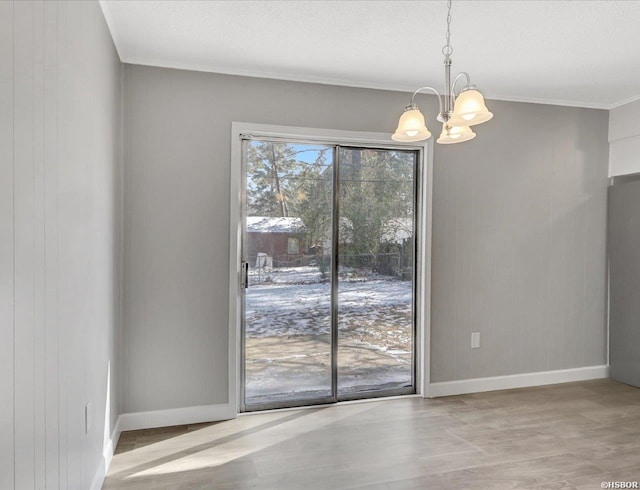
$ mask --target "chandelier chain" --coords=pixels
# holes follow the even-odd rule
[[[442,48],[442,52],[446,59],[450,57],[453,52],[453,48],[450,44],[450,32],[451,16],[451,12],[452,0],[447,0],[447,7],[448,10],[447,15],[447,22],[446,41],[446,45]]]

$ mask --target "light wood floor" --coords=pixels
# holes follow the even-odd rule
[[[599,380],[550,386],[435,399],[409,398],[320,408],[247,415],[225,422],[123,433],[104,485],[104,489],[293,489],[298,490],[377,489],[598,489],[603,481],[640,481],[640,389],[607,380]]]

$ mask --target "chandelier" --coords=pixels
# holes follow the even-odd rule
[[[418,93],[425,91],[434,92],[438,97],[440,110],[436,120],[443,123],[442,133],[436,141],[441,144],[450,144],[463,142],[475,138],[476,134],[471,130],[471,126],[486,122],[494,116],[486,107],[483,96],[471,82],[468,73],[460,72],[451,84],[451,56],[453,49],[450,44],[451,0],[447,0],[448,11],[447,20],[446,45],[441,49],[444,56],[445,78],[445,92],[443,98],[437,90],[431,87],[421,87],[413,93],[410,104],[406,106],[404,113],[400,117],[397,129],[392,136],[393,140],[403,142],[412,142],[430,139],[431,134],[426,125],[424,116],[415,103],[415,98]],[[466,78],[466,84],[456,95],[456,85],[463,77]]]

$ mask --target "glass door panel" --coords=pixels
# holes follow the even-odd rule
[[[341,147],[339,151],[339,208],[337,324],[338,332],[338,394],[341,399],[376,395],[382,392],[390,394],[414,391],[414,286],[415,177],[417,154],[413,151],[405,151],[347,148]]]
[[[246,182],[244,245],[243,256],[248,265],[248,282],[244,297],[243,361],[244,410],[251,410],[334,401],[332,377],[332,301],[331,284],[333,176],[333,147],[328,146],[253,140],[245,142]]]
[[[242,411],[335,402],[344,399],[414,393],[415,337],[414,304],[416,172],[419,152],[411,150],[359,148],[265,140],[244,140],[245,173],[243,215],[244,228],[242,257],[248,266],[243,306],[242,347]]]

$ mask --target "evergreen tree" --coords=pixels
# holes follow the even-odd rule
[[[367,149],[341,149],[339,176],[340,249],[344,265],[374,268],[377,256],[381,253],[399,253],[403,247],[401,241],[412,236],[414,205],[414,152]],[[248,149],[247,174],[247,203],[249,215],[272,217],[296,217],[302,220],[307,241],[304,248],[308,252],[323,254],[332,237],[333,165],[331,159],[331,147],[292,144],[262,141],[253,141]],[[300,153],[314,154],[314,161],[302,159]]]
[[[374,268],[374,259],[381,251],[381,245],[385,245],[385,251],[390,251],[390,244],[397,242],[400,232],[411,233],[414,203],[413,181],[414,161],[413,153],[397,151],[355,150],[347,149],[341,154],[340,183],[341,248],[352,255],[361,256],[369,256],[369,265]],[[352,259],[353,265],[364,265],[367,261],[366,257],[362,257],[360,261]]]
[[[326,161],[329,148],[318,149],[318,156],[313,163],[304,164],[297,179],[295,197],[291,202],[291,209],[304,223],[307,234],[307,248],[317,253],[323,253],[323,248],[329,241],[331,237],[332,213],[332,189],[333,183],[331,162]]]
[[[280,143],[261,141],[255,141],[248,147],[247,172],[247,186],[248,190],[247,197],[247,203],[249,214],[254,216],[285,217],[289,216],[289,206],[288,202],[292,193],[289,178],[294,172],[296,167],[296,151],[292,146],[285,143]]]

